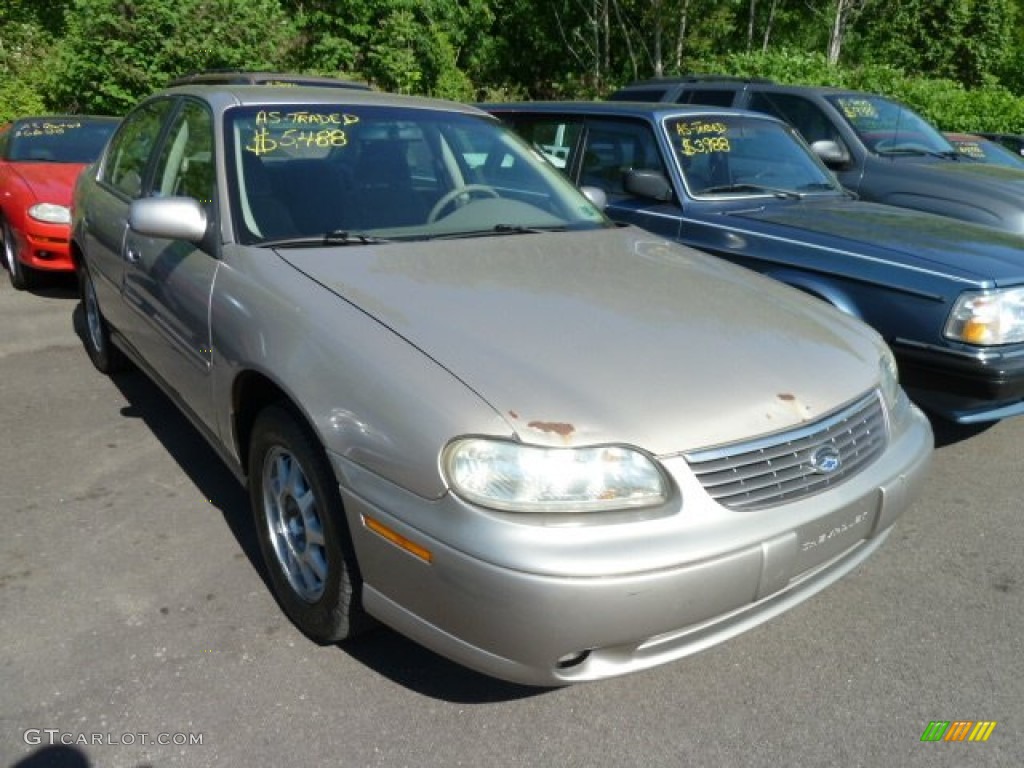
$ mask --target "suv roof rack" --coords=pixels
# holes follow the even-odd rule
[[[346,88],[362,90],[372,90],[368,84],[329,76],[244,70],[226,68],[222,69],[211,69],[190,73],[170,80],[169,87],[192,84],[204,85],[229,84],[248,84],[282,86],[294,86],[307,85]]]
[[[771,78],[735,76],[718,74],[698,73],[684,75],[655,78],[633,82],[628,87],[647,85],[681,83],[723,82],[775,84]]]

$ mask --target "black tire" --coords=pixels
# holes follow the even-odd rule
[[[253,428],[248,465],[250,501],[261,551],[278,601],[287,616],[307,637],[320,644],[331,644],[355,636],[374,624],[360,605],[361,580],[334,473],[318,440],[301,420],[284,406],[270,406],[258,415]]]
[[[77,270],[80,297],[85,323],[83,338],[84,346],[94,366],[102,373],[112,374],[129,367],[129,362],[122,351],[112,343],[108,324],[102,315],[90,273],[83,263]]]
[[[17,255],[17,245],[9,224],[4,220],[0,232],[3,239],[3,245],[4,263],[7,268],[11,285],[17,290],[24,290],[32,287],[37,283],[35,271],[21,263]]]

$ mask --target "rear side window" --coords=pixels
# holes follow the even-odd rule
[[[711,89],[686,89],[680,94],[677,103],[706,105],[711,106],[728,107],[732,106],[735,96],[735,91],[731,90]]]
[[[160,130],[172,105],[172,100],[162,99],[142,106],[127,117],[111,141],[98,180],[102,183],[119,191],[131,199],[139,198],[142,193],[143,178],[149,158],[160,134]]]
[[[627,89],[616,92],[609,96],[607,100],[616,101],[637,101],[660,102],[664,100],[667,94],[667,88],[649,88],[635,89]]]
[[[814,102],[801,96],[787,94],[766,92],[752,94],[749,109],[777,117],[797,129],[807,143],[823,140],[839,141],[838,132],[829,118]]]

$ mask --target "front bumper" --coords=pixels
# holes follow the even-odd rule
[[[65,224],[50,224],[29,219],[26,230],[12,232],[17,241],[17,252],[20,262],[30,268],[42,271],[67,272],[75,271],[70,254],[70,226]]]
[[[684,657],[750,629],[815,594],[854,568],[881,545],[895,520],[908,506],[925,476],[932,445],[931,427],[920,411],[912,407],[901,432],[893,436],[884,454],[858,475],[828,491],[789,504],[755,512],[731,512],[713,503],[672,459],[665,463],[680,484],[682,508],[663,518],[596,525],[555,527],[500,521],[449,496],[434,502],[411,496],[333,455],[364,581],[363,599],[366,610],[403,634],[453,660],[494,677],[531,685],[561,685],[625,674]],[[409,523],[440,516],[458,527],[458,547]],[[430,553],[429,561],[404,550],[366,526],[368,519],[393,531]]]
[[[947,420],[963,424],[995,421],[1024,413],[1024,345],[1018,344],[984,350],[953,350],[898,339],[891,344],[897,358],[902,386],[921,407]]]

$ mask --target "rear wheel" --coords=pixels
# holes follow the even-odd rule
[[[0,230],[3,240],[4,261],[8,271],[11,284],[16,290],[24,290],[31,287],[35,284],[35,274],[33,270],[21,263],[18,257],[17,244],[12,230],[8,222],[4,221]]]
[[[249,456],[249,479],[250,499],[260,546],[278,601],[287,615],[300,630],[317,643],[329,644],[354,636],[373,623],[362,609],[359,598],[360,577],[334,474],[319,442],[304,423],[289,410],[280,406],[270,406],[256,418]]]
[[[111,374],[128,367],[128,361],[121,350],[112,343],[108,326],[101,313],[92,279],[87,267],[83,263],[78,270],[79,291],[86,324],[84,339],[84,346],[95,367],[103,373]]]

